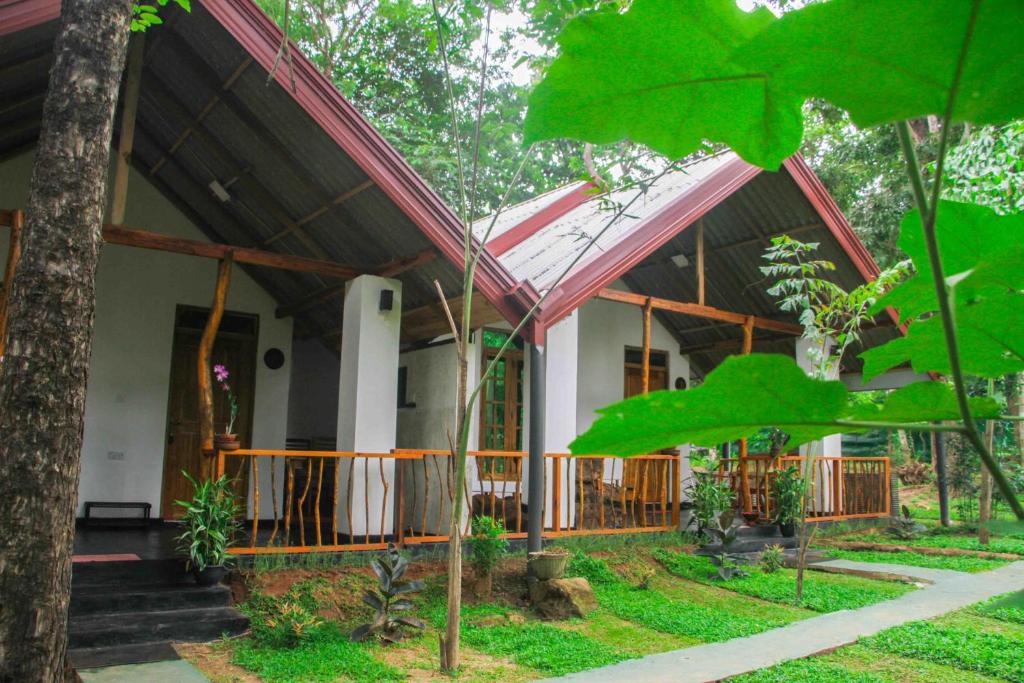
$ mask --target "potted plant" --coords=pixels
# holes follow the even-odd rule
[[[773,481],[772,485],[776,508],[775,522],[779,525],[781,533],[786,537],[791,537],[795,535],[795,524],[800,514],[801,504],[803,493],[803,481],[794,465],[777,472]]]
[[[471,542],[472,553],[471,561],[476,577],[475,593],[481,600],[489,600],[491,595],[494,568],[508,549],[508,543],[503,536],[507,532],[502,523],[488,516],[477,516],[472,519],[472,530],[473,534]]]
[[[237,400],[228,382],[229,372],[223,364],[217,364],[212,369],[218,384],[226,395],[229,405],[229,419],[223,433],[219,433],[214,436],[215,445],[218,450],[227,451],[239,450],[240,446],[237,435],[233,431],[238,412],[238,405]]]
[[[539,580],[544,581],[561,578],[564,574],[569,555],[565,550],[558,549],[533,552],[528,553],[528,560],[527,567],[529,575]]]
[[[706,529],[714,528],[718,518],[723,512],[733,509],[735,498],[735,493],[726,481],[720,481],[710,472],[694,471],[692,480],[686,491],[687,496],[692,506],[692,516],[690,523],[697,522],[697,534],[707,538]]]
[[[193,486],[194,494],[190,501],[175,501],[185,511],[182,520],[185,531],[177,538],[179,551],[187,556],[187,569],[191,570],[200,585],[212,585],[221,581],[233,559],[227,552],[240,526],[236,519],[240,509],[234,493],[230,487],[230,480],[224,475],[217,479],[198,482],[184,472],[183,473]]]

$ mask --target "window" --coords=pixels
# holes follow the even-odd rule
[[[524,394],[522,341],[517,339],[505,353],[486,382],[481,394],[480,450],[521,451],[523,444]],[[520,475],[519,458],[494,458],[478,458],[478,464],[485,477],[498,479],[514,479]],[[496,356],[499,348],[508,338],[508,333],[484,329],[481,374]]]

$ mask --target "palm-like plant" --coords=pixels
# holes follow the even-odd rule
[[[240,509],[235,495],[230,486],[230,481],[225,474],[215,480],[205,480],[198,482],[187,473],[182,473],[193,486],[194,494],[190,501],[174,501],[185,510],[182,520],[185,530],[177,539],[178,549],[188,557],[188,568],[200,572],[210,567],[228,566],[233,559],[228,551],[239,528],[237,519]]]
[[[410,616],[396,616],[394,612],[402,612],[412,609],[413,601],[398,596],[422,590],[425,586],[422,581],[400,581],[409,566],[408,561],[400,555],[394,544],[390,544],[384,556],[375,559],[371,565],[379,580],[378,592],[366,591],[362,601],[377,611],[373,621],[358,627],[351,633],[350,640],[354,642],[361,641],[372,635],[386,642],[399,642],[403,636],[402,626],[424,629],[426,625],[420,620]]]

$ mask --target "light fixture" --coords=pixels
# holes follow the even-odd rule
[[[227,190],[218,180],[214,179],[209,183],[208,187],[217,199],[224,203],[230,201],[231,197]]]
[[[672,256],[670,259],[674,265],[678,268],[682,269],[687,267],[690,265],[690,261],[688,257],[682,253]]]
[[[394,291],[390,289],[382,289],[380,292],[379,311],[389,311],[393,309],[394,299]]]

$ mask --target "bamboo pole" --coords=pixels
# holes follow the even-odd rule
[[[744,513],[749,515],[753,513],[751,497],[749,488],[748,467],[748,446],[747,439],[740,439],[740,450],[739,454],[740,476],[741,500]],[[755,320],[753,316],[747,316],[743,324],[743,338],[742,355],[748,355],[752,352],[753,332]]]
[[[251,456],[250,464],[251,468],[251,477],[253,481],[253,509],[252,532],[250,547],[255,547],[257,538],[259,515],[260,496],[259,491],[259,479],[258,456]]]
[[[648,297],[643,307],[642,354],[642,393],[645,394],[649,393],[650,381],[650,358],[652,303],[652,299]]]
[[[199,397],[201,445],[204,453],[213,453],[214,435],[213,392],[212,388],[210,359],[218,328],[223,315],[230,281],[233,261],[233,253],[229,251],[218,264],[217,280],[211,309],[199,344],[197,365]]]
[[[6,330],[11,289],[17,265],[20,258],[21,248],[21,240],[24,221],[23,210],[14,210],[11,214],[11,226],[6,264],[3,282],[3,290],[0,294],[0,360],[4,356],[6,341]]]

